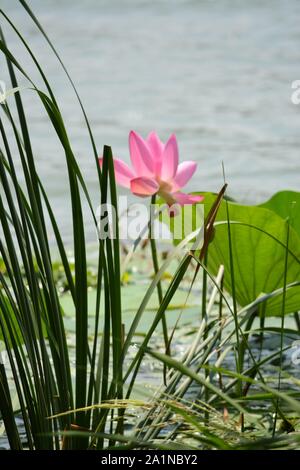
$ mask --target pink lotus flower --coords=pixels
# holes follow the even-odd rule
[[[146,140],[132,130],[129,135],[129,146],[132,169],[120,159],[114,158],[114,166],[116,182],[121,186],[130,189],[133,194],[142,197],[148,197],[156,194],[160,196],[171,206],[176,203],[182,206],[186,204],[193,204],[203,200],[203,196],[193,196],[180,192],[180,189],[186,185],[195,172],[197,165],[194,161],[186,161],[179,164],[178,148],[176,137],[173,133],[164,146],[155,132],[151,132]]]

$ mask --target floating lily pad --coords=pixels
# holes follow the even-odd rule
[[[166,312],[167,321],[170,328],[174,326],[181,311],[184,311],[179,325],[181,325],[194,322],[196,318],[200,318],[199,300],[197,295],[191,292],[187,298],[188,291],[179,289],[174,296],[170,305]],[[122,301],[123,321],[127,332],[144,296],[146,289],[149,285],[137,284],[122,286]],[[154,291],[138,326],[138,333],[143,334],[147,332],[156,314],[158,307],[158,303],[156,291]],[[65,313],[64,322],[67,330],[71,332],[75,330],[75,314],[74,305],[70,294],[66,293],[60,297],[60,303]],[[88,294],[89,310],[89,321],[90,331],[92,334],[94,320],[96,301],[96,290],[92,289]],[[100,319],[102,322],[104,308],[103,299],[103,294],[100,310]]]

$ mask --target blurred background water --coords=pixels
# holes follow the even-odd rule
[[[197,174],[186,189],[218,191],[223,182],[221,162],[224,161],[230,194],[244,201],[254,203],[267,198],[276,191],[286,188],[300,190],[300,106],[291,103],[292,82],[300,78],[300,0],[254,0],[250,1],[228,0],[42,0],[32,0],[28,2],[52,40],[76,84],[90,119],[99,152],[104,144],[112,145],[114,154],[129,162],[127,141],[129,129],[133,129],[145,135],[154,128],[164,140],[174,131],[178,138],[181,159],[194,159],[199,163]],[[83,118],[71,88],[55,57],[17,0],[0,0],[1,7],[16,24],[41,62],[62,108],[75,153],[84,174],[95,206],[100,198],[92,152]],[[67,200],[67,179],[64,155],[37,99],[32,91],[23,89],[22,94],[27,110],[38,168],[47,189],[66,241],[71,241],[70,206]],[[16,36],[1,17],[1,23],[9,46],[22,65],[34,78],[37,84],[41,83],[30,59]],[[91,219],[87,216],[88,241],[95,242],[95,235]],[[7,81],[7,74],[2,57],[0,63],[0,79]],[[21,85],[27,86],[26,81],[21,77]]]

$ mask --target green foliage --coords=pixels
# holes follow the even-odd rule
[[[300,238],[300,192],[292,191],[281,191],[272,196],[269,200],[259,206],[269,209],[274,212],[282,218],[285,219],[289,218],[290,224],[296,231]]]
[[[20,93],[14,95],[16,106],[11,108],[9,102],[1,105],[0,128],[0,216],[1,228],[0,251],[0,331],[15,387],[12,393],[7,375],[6,365],[0,364],[0,412],[11,449],[67,449],[152,448],[167,449],[190,448],[186,441],[182,442],[180,434],[185,425],[193,435],[191,448],[234,448],[217,426],[207,426],[211,415],[230,407],[236,423],[239,414],[246,415],[249,423],[247,393],[252,384],[268,397],[270,410],[286,424],[285,413],[299,412],[299,404],[289,392],[280,392],[280,382],[274,389],[266,385],[261,369],[265,364],[277,359],[281,366],[284,346],[282,334],[297,335],[297,330],[280,328],[281,339],[280,350],[261,359],[253,354],[247,338],[251,333],[253,309],[260,308],[260,295],[267,293],[267,315],[279,315],[285,305],[285,313],[299,309],[299,287],[290,285],[300,280],[299,209],[294,210],[288,238],[286,217],[290,214],[284,204],[291,196],[278,195],[267,203],[267,207],[248,207],[222,201],[216,220],[214,237],[209,247],[208,268],[193,253],[187,251],[189,237],[183,238],[162,263],[156,252],[154,258],[154,275],[145,289],[135,289],[134,296],[128,286],[125,296],[121,296],[122,276],[120,266],[120,249],[117,228],[116,239],[99,240],[96,273],[88,270],[83,206],[87,203],[90,216],[96,227],[97,222],[86,183],[77,162],[61,112],[54,93],[41,65],[23,36],[4,11],[0,10],[2,21],[16,36],[25,49],[20,59],[13,55],[0,30],[0,50],[6,60],[12,88],[18,87],[16,70],[29,84],[45,111],[47,131],[54,132],[60,143],[60,150],[65,159],[72,214],[73,246],[74,261],[69,260],[50,201],[37,172],[32,144],[27,117]],[[202,288],[202,304],[194,306],[203,317],[194,325],[196,333],[180,360],[150,347],[160,324],[174,306],[174,299],[187,278],[188,288],[184,287],[177,318],[172,317],[172,340],[200,269],[204,272]],[[20,0],[20,4],[58,59],[69,79],[82,110],[91,146],[91,157],[99,183],[99,199],[103,204],[110,199],[117,213],[117,196],[111,147],[104,146],[102,172],[98,164],[98,154],[88,119],[75,87],[55,49],[25,0]],[[127,409],[146,355],[151,355],[166,372],[165,383],[157,394],[151,395],[146,407],[141,408],[130,435],[125,433],[124,422],[130,416]],[[59,294],[68,290],[68,309],[73,312],[74,348],[75,360],[71,357],[67,325],[70,318],[64,315],[65,298]],[[205,410],[195,399],[187,410],[183,410],[181,401],[193,383],[199,387],[198,399],[205,402]],[[233,296],[233,310],[222,290],[222,271],[217,282],[212,275],[217,273],[220,263],[225,265],[224,285]],[[31,61],[43,85],[43,91],[36,86],[22,66]],[[46,221],[51,224],[59,257],[57,263],[53,263]],[[232,371],[220,367],[228,353],[237,357],[238,366]],[[214,194],[205,194],[205,215],[213,205],[213,217],[217,211]],[[15,402],[24,426],[25,444],[15,423]],[[159,431],[169,423],[173,425],[162,439]],[[159,305],[152,305],[155,289],[159,290]],[[218,297],[219,305],[218,316],[210,315]],[[140,332],[143,336],[138,348],[131,348]],[[165,275],[173,261],[176,265],[172,275]],[[213,293],[208,299],[208,281],[212,284]],[[88,295],[89,286],[94,286],[93,297]],[[246,351],[249,357],[247,367],[243,361]],[[245,307],[238,313],[236,302]],[[293,193],[293,199],[299,200],[299,193]],[[24,174],[18,179],[16,168]],[[226,383],[220,383],[221,376],[226,377]],[[229,209],[230,227],[226,222]],[[166,283],[164,293],[161,284],[162,280]],[[281,291],[273,292],[283,287],[284,302]],[[150,306],[152,313],[145,319]],[[176,413],[176,421],[169,420]]]
[[[288,250],[288,259],[287,284],[291,286],[286,290],[285,313],[297,311],[300,307],[300,289],[298,285],[292,286],[291,284],[300,281],[300,235],[297,231],[300,217],[300,193],[281,193],[280,197],[275,198],[262,206],[249,206],[227,201],[222,202],[216,219],[214,236],[209,246],[208,267],[215,275],[222,263],[225,268],[224,286],[233,295],[232,285],[226,204],[228,208],[230,223],[233,267],[235,280],[235,294],[237,302],[242,306],[249,304],[262,295],[271,293],[278,289],[283,288],[287,231],[287,219],[289,212],[289,200],[299,200],[294,209],[294,216],[290,223]],[[267,301],[266,315],[280,315],[282,311],[282,300],[281,295]],[[205,193],[204,206],[206,215],[217,197],[211,193]]]

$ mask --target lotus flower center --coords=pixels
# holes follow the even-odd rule
[[[158,182],[160,186],[159,192],[170,193],[172,189],[172,185],[170,183],[160,180]]]
[[[170,183],[160,180],[158,182],[160,186],[158,193],[167,203],[170,207],[171,206],[175,203],[176,203],[176,199],[172,196],[172,186]]]

